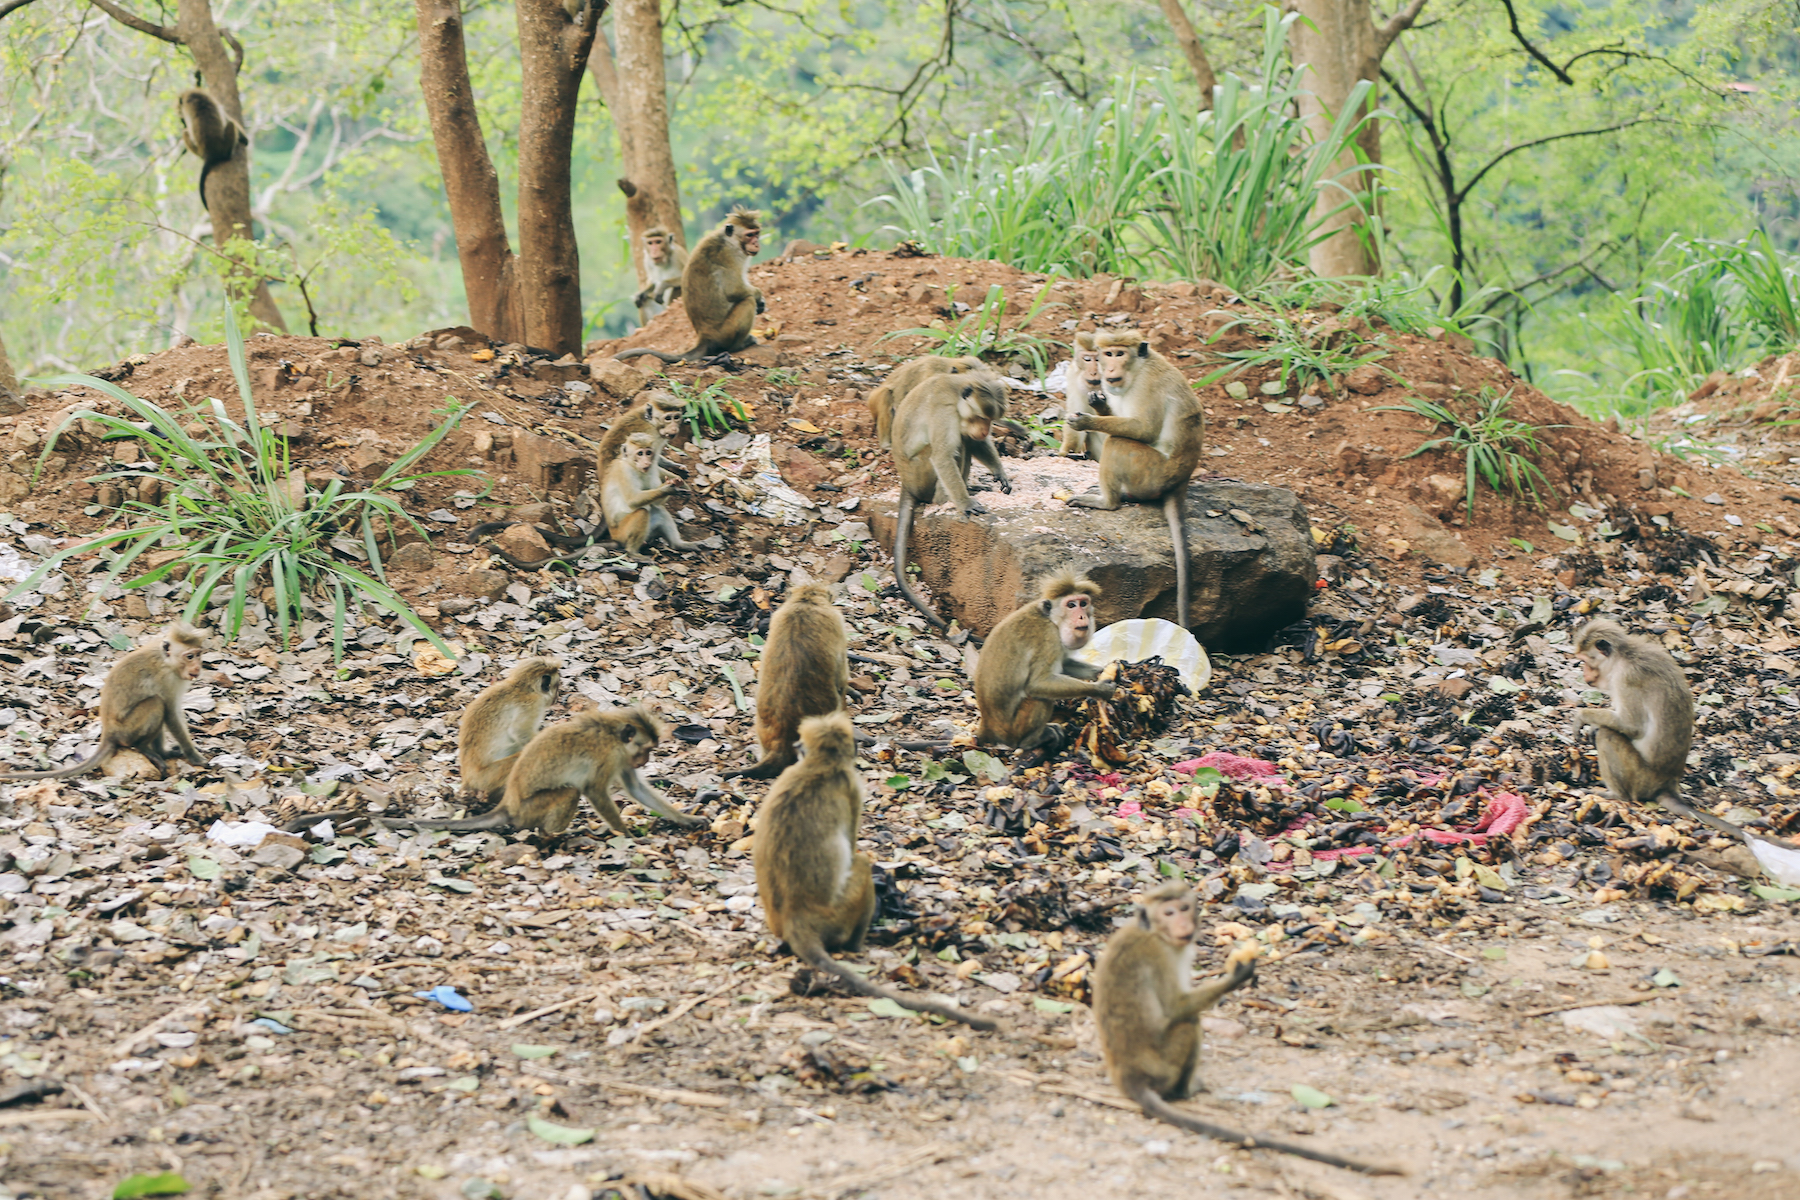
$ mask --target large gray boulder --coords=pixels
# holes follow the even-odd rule
[[[1049,489],[1079,493],[1081,480],[1060,478],[1093,466],[1055,458],[1007,462],[1017,488],[1012,497],[985,490],[975,496],[993,511],[964,520],[946,505],[918,515],[909,551],[942,614],[983,636],[1016,607],[1034,597],[1041,578],[1069,564],[1081,569],[1104,590],[1098,606],[1101,625],[1141,616],[1176,620],[1174,554],[1161,508],[1130,503],[1113,512],[1069,507],[1048,495]],[[1245,483],[1191,483],[1187,525],[1190,554],[1190,629],[1211,651],[1234,652],[1260,648],[1273,632],[1303,616],[1317,579],[1310,521],[1297,495],[1285,489]],[[878,500],[871,524],[878,538],[891,548],[897,505],[888,497]],[[1038,463],[1054,474],[1048,484],[1033,475]]]

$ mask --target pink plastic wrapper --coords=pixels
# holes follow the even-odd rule
[[[1229,777],[1238,781],[1276,775],[1279,771],[1275,765],[1264,760],[1241,756],[1222,751],[1212,751],[1200,758],[1173,765],[1175,771],[1190,775],[1202,768],[1212,768]]]
[[[1521,824],[1529,813],[1529,804],[1522,796],[1512,793],[1499,793],[1488,797],[1482,817],[1476,824],[1463,830],[1422,830],[1419,835],[1432,843],[1440,845],[1470,844],[1481,845],[1490,837],[1508,836]],[[1380,848],[1368,846],[1313,851],[1313,860],[1333,860],[1345,857],[1378,853]],[[1409,834],[1386,843],[1383,848],[1392,850],[1406,847],[1413,842],[1415,835]]]

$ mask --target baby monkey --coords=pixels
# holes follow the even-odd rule
[[[198,766],[205,761],[194,746],[179,703],[186,689],[200,671],[204,634],[178,622],[122,657],[109,672],[100,695],[101,740],[94,754],[78,764],[54,771],[8,773],[0,776],[3,781],[71,778],[100,765],[116,751],[130,747],[143,755],[166,777],[166,758],[177,755]],[[164,748],[162,734],[166,728],[177,744],[174,752]]]
[[[684,489],[678,484],[662,484],[659,455],[662,444],[656,434],[634,433],[627,437],[617,457],[607,467],[600,498],[610,537],[621,544],[628,555],[640,561],[651,561],[643,548],[651,539],[659,538],[675,551],[698,549],[700,545],[682,540],[677,524],[662,501],[670,494]]]
[[[753,856],[758,892],[771,933],[785,942],[794,955],[816,971],[832,975],[857,992],[991,1031],[996,1024],[949,1005],[894,995],[832,959],[830,951],[860,952],[877,907],[869,856],[856,851],[865,795],[857,769],[853,725],[842,710],[827,715],[807,717],[798,728],[806,755],[779,775],[756,819]]]
[[[1204,1122],[1171,1106],[1167,1101],[1186,1099],[1202,1088],[1197,1074],[1201,1044],[1200,1017],[1225,995],[1254,979],[1257,951],[1254,945],[1232,952],[1225,976],[1189,991],[1196,927],[1196,898],[1186,886],[1171,882],[1145,896],[1134,921],[1113,934],[1102,953],[1094,983],[1094,1014],[1108,1071],[1117,1087],[1149,1115],[1183,1129],[1247,1148],[1262,1147],[1369,1174],[1399,1174],[1396,1168],[1359,1162],[1323,1151],[1249,1135]]]
[[[1589,621],[1576,631],[1575,646],[1585,682],[1610,694],[1612,707],[1577,709],[1572,734],[1578,742],[1584,728],[1593,726],[1601,778],[1617,800],[1654,804],[1754,845],[1753,835],[1735,824],[1690,806],[1681,797],[1679,785],[1693,741],[1695,706],[1692,691],[1680,667],[1658,642],[1631,635],[1612,620],[1602,618]]]

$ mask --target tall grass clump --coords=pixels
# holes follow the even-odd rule
[[[1358,85],[1326,139],[1315,141],[1294,113],[1301,86],[1286,59],[1287,29],[1297,15],[1282,16],[1273,7],[1265,8],[1263,53],[1256,82],[1226,76],[1210,112],[1199,112],[1165,72],[1146,86],[1132,76],[1115,80],[1112,95],[1090,108],[1059,94],[1043,95],[1022,140],[1002,141],[992,131],[970,135],[959,152],[909,171],[887,162],[891,190],[867,203],[889,208],[895,220],[883,228],[938,254],[1003,261],[1024,270],[1084,276],[1103,273],[1209,278],[1244,293],[1256,291],[1286,268],[1300,264],[1309,248],[1329,234],[1324,220],[1352,203],[1334,164],[1356,138],[1368,84]],[[1316,201],[1321,193],[1345,196],[1340,204],[1321,213]],[[1348,173],[1373,169],[1362,163]]]
[[[1639,419],[1660,406],[1679,404],[1709,374],[1741,370],[1770,354],[1791,351],[1800,339],[1800,260],[1774,247],[1765,232],[1733,242],[1670,236],[1651,258],[1631,287],[1619,290],[1581,315],[1598,369],[1557,373],[1578,404],[1593,414]]]
[[[386,582],[377,537],[403,524],[429,536],[392,495],[430,477],[473,474],[465,470],[417,473],[412,469],[455,428],[468,407],[452,407],[435,430],[400,456],[367,490],[348,491],[339,479],[317,490],[291,464],[286,441],[261,423],[251,390],[242,336],[229,314],[225,323],[230,366],[245,410],[242,424],[230,419],[218,399],[179,415],[91,375],[65,375],[42,381],[52,388],[80,386],[106,394],[122,405],[127,417],[78,410],[47,437],[45,456],[61,432],[82,418],[105,426],[108,438],[140,438],[156,469],[149,472],[112,472],[95,480],[155,480],[162,498],[154,504],[132,499],[120,507],[115,528],[52,555],[8,594],[25,593],[69,559],[96,552],[108,558],[107,573],[124,588],[149,587],[183,568],[190,587],[183,617],[196,622],[222,587],[227,593],[225,630],[229,638],[241,631],[251,597],[268,588],[278,639],[288,646],[308,600],[332,611],[333,646],[341,661],[350,607],[368,602],[401,618],[447,655],[447,645]],[[153,566],[133,576],[130,571],[148,553]]]

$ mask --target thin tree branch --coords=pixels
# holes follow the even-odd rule
[[[121,24],[145,34],[176,45],[184,44],[176,28],[156,24],[143,19],[121,8],[107,0],[91,0],[92,3]]]
[[[1376,30],[1376,40],[1375,58],[1378,63],[1393,42],[1399,35],[1414,24],[1428,0],[1411,0],[1407,7],[1392,17]]]
[[[1553,74],[1558,81],[1567,86],[1573,86],[1574,80],[1564,69],[1560,68],[1530,41],[1521,28],[1512,0],[1501,0],[1506,11],[1511,32],[1516,40],[1532,59],[1538,62]]]
[[[1597,136],[1646,123],[1654,123],[1660,119],[1654,116],[1644,116],[1602,128],[1566,132],[1530,140],[1504,150],[1472,176],[1456,196],[1459,201],[1467,196],[1487,173],[1512,154],[1528,149],[1558,141],[1581,137]]]
[[[0,3],[0,19],[3,19],[12,12],[33,2],[33,0],[7,0],[3,3]]]

